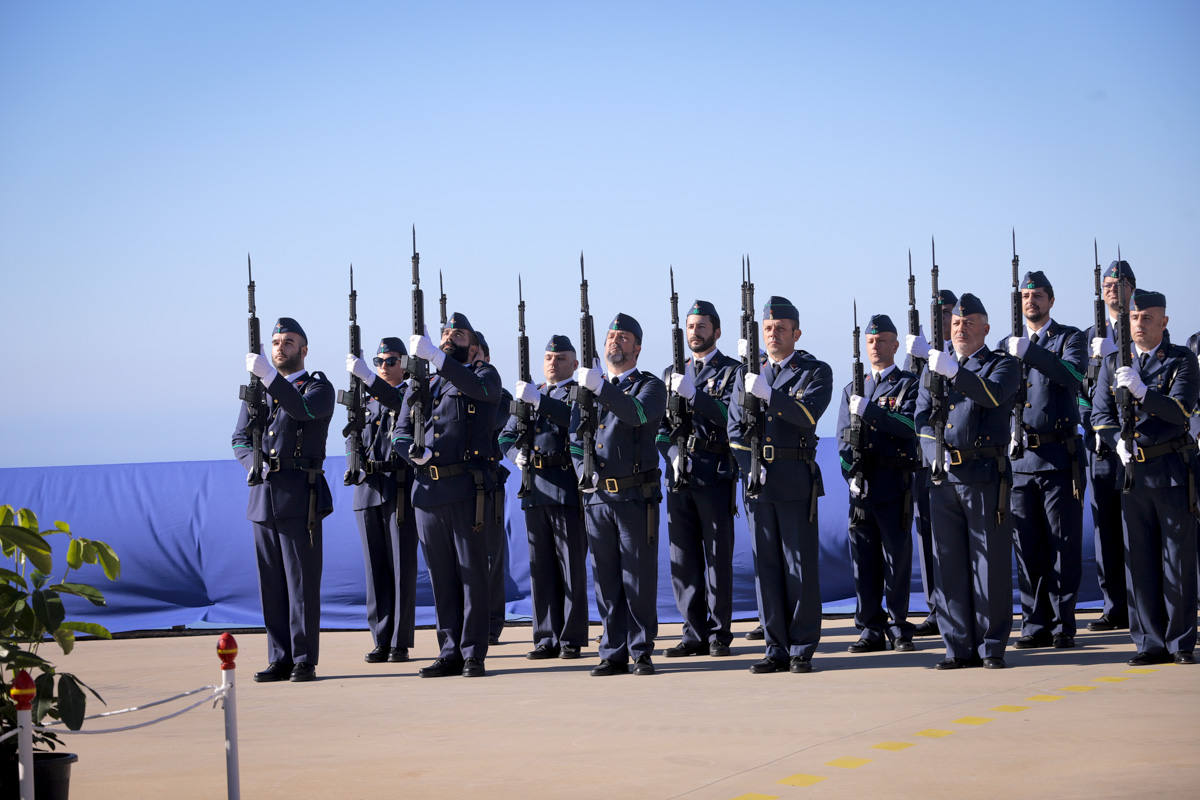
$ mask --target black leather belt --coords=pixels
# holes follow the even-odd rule
[[[966,449],[957,449],[946,447],[946,452],[951,466],[958,466],[969,461],[981,459],[995,459],[1003,457],[1006,453],[1006,449],[1002,447],[986,447]]]
[[[610,477],[601,479],[600,488],[609,493],[617,493],[632,488],[653,485],[657,485],[661,475],[661,471],[656,469],[636,473],[630,476],[619,478]]]
[[[730,452],[729,444],[727,440],[716,437],[708,439],[693,434],[687,440],[686,447],[689,452],[705,452],[720,455],[724,455]]]
[[[1044,432],[1039,432],[1027,430],[1025,447],[1032,449],[1036,449],[1051,444],[1075,441],[1080,438],[1079,434],[1075,431],[1059,430]]]
[[[435,481],[457,476],[466,473],[469,465],[465,462],[443,465],[435,465],[431,464],[418,466],[417,471]]]
[[[761,456],[764,462],[771,463],[776,461],[797,460],[811,462],[815,460],[815,448],[802,447],[798,448],[777,447],[773,445],[764,445],[761,449]]]
[[[570,460],[566,453],[559,453],[551,455],[546,455],[536,452],[529,453],[529,466],[535,469],[547,469],[559,467],[563,467],[570,463]]]
[[[1195,446],[1189,435],[1186,434],[1163,443],[1145,446],[1138,446],[1138,451],[1134,460],[1138,462],[1148,461],[1173,452],[1183,453],[1193,449]]]
[[[267,460],[270,466],[270,472],[275,472],[287,470],[295,470],[323,472],[323,459],[317,458],[285,457],[272,457]]]

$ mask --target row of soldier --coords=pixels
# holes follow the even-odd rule
[[[542,384],[520,379],[506,392],[483,337],[460,312],[446,317],[437,343],[426,334],[381,339],[371,368],[356,352],[347,356],[346,371],[371,395],[359,428],[348,427],[347,452],[359,452],[353,502],[367,566],[367,607],[373,642],[367,662],[407,662],[413,642],[417,542],[421,543],[433,591],[440,653],[420,676],[484,676],[484,658],[504,625],[504,457],[524,473],[521,501],[529,542],[534,647],[528,658],[579,658],[587,645],[586,561],[589,557],[603,629],[593,675],[654,674],[659,514],[665,477],[672,590],[684,621],[682,638],[665,656],[728,656],[732,635],[732,554],[739,482],[752,533],[756,593],[765,653],[750,671],[809,673],[821,633],[817,515],[824,484],[816,459],[816,426],[834,396],[830,365],[798,348],[800,309],[776,295],[762,308],[760,359],[754,326],[741,332],[738,360],[720,351],[721,317],[712,302],[697,300],[685,315],[689,359],[658,376],[638,368],[643,329],[623,312],[608,325],[600,363],[582,364],[569,337],[555,334],[545,346]],[[1193,663],[1197,600],[1195,415],[1200,377],[1195,353],[1170,341],[1163,294],[1136,290],[1128,263],[1117,260],[1106,271],[1102,287],[1112,324],[1085,332],[1051,319],[1054,290],[1042,271],[1025,274],[1020,291],[1025,330],[988,349],[988,313],[975,295],[937,294],[943,340],[931,345],[919,331],[903,340],[909,363],[896,365],[902,339],[886,314],[871,317],[864,340],[871,373],[860,394],[853,383],[842,391],[838,423],[840,464],[850,492],[849,538],[857,600],[855,652],[914,649],[913,636],[941,634],[946,651],[936,668],[1004,667],[1012,620],[1011,558],[1015,550],[1022,610],[1020,648],[1075,646],[1085,475],[1091,482],[1103,615],[1088,627],[1098,631],[1129,627],[1137,651],[1130,664]],[[318,659],[321,521],[333,508],[321,466],[336,393],[326,376],[305,370],[307,338],[297,321],[284,317],[274,327],[269,353],[249,352],[245,366],[262,388],[263,413],[246,393],[233,439],[234,453],[246,467],[270,664],[255,680],[312,680]],[[915,511],[928,616],[918,627],[907,620]],[[1127,303],[1137,367],[1118,366],[1115,325],[1121,302]],[[1116,391],[1135,397],[1136,445],[1120,439]],[[687,403],[692,425],[685,440],[670,428],[669,399]],[[432,369],[425,399],[411,385],[414,364]],[[1090,358],[1099,368],[1093,387],[1085,379]],[[1013,433],[1014,405],[1021,403],[1020,436]],[[938,380],[946,407],[937,425]]]

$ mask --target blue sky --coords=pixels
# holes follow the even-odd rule
[[[6,389],[0,402],[0,467],[227,458],[243,372],[245,252],[253,253],[264,327],[282,313],[297,317],[311,336],[309,364],[345,386],[346,267],[354,261],[364,340],[409,332],[408,228],[415,223],[425,271],[428,319],[436,320],[436,269],[444,270],[450,305],[487,333],[506,386],[514,379],[516,274],[523,274],[534,349],[555,331],[577,336],[577,260],[585,250],[598,328],[620,310],[637,316],[646,331],[643,365],[659,369],[669,358],[667,267],[674,264],[681,303],[701,296],[716,302],[725,320],[724,349],[735,350],[740,256],[751,254],[760,305],[770,293],[788,296],[802,308],[802,346],[831,363],[839,383],[849,379],[849,306],[905,317],[905,252],[912,247],[922,305],[928,290],[928,238],[936,235],[943,285],[982,296],[999,338],[1007,324],[1009,229],[1015,227],[1023,267],[1045,269],[1057,289],[1056,319],[1083,327],[1090,322],[1092,238],[1107,264],[1119,244],[1144,286],[1164,290],[1178,339],[1200,327],[1194,287],[1200,243],[1200,5],[1193,3],[930,3],[428,4],[60,3],[7,2],[0,9],[0,252],[7,311],[0,319]],[[829,410],[820,429],[831,434],[837,410]]]

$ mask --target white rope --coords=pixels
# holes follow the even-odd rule
[[[128,731],[150,726],[179,716],[204,704],[211,700],[215,703],[223,699],[227,693],[227,687],[214,687],[210,686],[188,692],[180,696],[185,696],[207,688],[213,689],[211,694],[179,710],[155,719],[144,722],[126,726],[102,730],[66,730],[60,729],[54,730],[49,727],[35,727],[34,731],[43,732],[49,731],[57,734],[64,733],[90,735],[106,734],[110,733]],[[0,741],[15,733],[14,731],[0,738]],[[147,705],[157,705],[166,700]],[[62,723],[52,723],[56,725]],[[132,709],[121,710],[127,711]]]
[[[151,702],[138,706],[130,707],[118,710],[108,711],[85,717],[85,720],[95,719],[143,710],[189,696],[204,691],[217,689],[217,686],[210,684],[163,699]],[[55,726],[65,724],[61,721],[48,722],[48,726]]]
[[[15,728],[6,733],[0,736],[0,742],[2,742],[18,733],[19,729]]]

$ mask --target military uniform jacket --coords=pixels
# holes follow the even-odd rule
[[[870,498],[880,500],[902,497],[911,489],[911,472],[920,467],[914,419],[919,390],[916,375],[895,367],[877,382],[868,377],[865,387],[867,403],[862,406],[862,420],[867,432],[867,444],[861,467]],[[843,476],[849,481],[855,468],[853,451],[843,440],[843,432],[850,424],[849,400],[853,384],[847,384],[842,393],[837,426],[840,463]]]
[[[1027,445],[1021,457],[1011,463],[1014,472],[1027,473],[1068,469],[1082,454],[1070,455],[1067,441],[1041,443],[1039,435],[1076,436],[1080,420],[1078,399],[1087,366],[1089,347],[1081,330],[1051,321],[1038,333],[1039,343],[1030,343],[1023,361],[1026,391],[1022,421],[1026,432]],[[1007,352],[1009,337],[1005,337],[998,345],[999,350]]]
[[[661,501],[661,492],[656,478],[651,493],[636,485],[613,492],[605,491],[605,481],[610,478],[618,480],[657,469],[658,456],[655,443],[656,433],[666,408],[667,391],[663,382],[649,373],[634,369],[615,385],[606,378],[596,395],[597,407],[597,428],[595,436],[595,462],[600,488],[595,492],[585,493],[584,504],[650,500],[656,504]],[[578,433],[579,410],[577,405],[572,405],[569,429],[571,453],[577,475],[581,474],[583,466],[583,447]]]
[[[947,423],[945,429],[946,453],[953,459],[957,450],[962,463],[948,467],[948,481],[956,483],[985,484],[1010,476],[1010,467],[1007,456],[1013,405],[1021,378],[1020,362],[1011,356],[982,348],[963,363],[953,381],[947,381]],[[935,441],[933,428],[930,422],[931,399],[929,381],[923,380],[919,391],[915,421],[925,463],[933,464]],[[970,458],[968,453],[979,448],[992,449],[1003,455],[975,458]]]
[[[353,507],[356,511],[383,505],[397,499],[397,476],[402,487],[407,491],[411,488],[411,472],[409,466],[399,453],[394,453],[392,443],[406,387],[405,382],[394,388],[379,378],[375,378],[374,383],[377,392],[389,388],[394,406],[388,407],[374,397],[369,399],[365,408],[365,425],[359,438],[365,457],[376,468],[369,471],[362,483],[354,486]],[[347,455],[355,444],[352,437],[347,437],[346,444]],[[377,468],[384,465],[392,471],[384,471]]]
[[[1196,410],[1200,376],[1196,355],[1185,347],[1172,344],[1165,333],[1162,342],[1139,372],[1148,389],[1142,402],[1134,400],[1136,444],[1142,449],[1176,441],[1188,441],[1189,419]],[[1121,424],[1114,388],[1118,354],[1113,353],[1104,359],[1097,385],[1091,424],[1105,443],[1115,449]],[[1193,446],[1182,452],[1170,452],[1136,465],[1135,474],[1141,485],[1151,488],[1187,485],[1188,471],[1197,457]],[[1135,354],[1133,362],[1136,366],[1139,360]]]
[[[426,445],[432,452],[432,457],[424,466],[414,470],[412,497],[414,506],[429,508],[447,504],[474,500],[476,480],[471,471],[483,474],[484,488],[489,491],[494,488],[493,454],[497,408],[501,395],[500,376],[492,366],[480,360],[467,367],[447,355],[441,369],[430,378],[431,409],[426,424]],[[412,387],[405,394],[392,446],[407,459],[413,436],[411,408]],[[432,467],[457,467],[464,464],[470,471],[436,478]]]
[[[729,403],[732,397],[739,361],[722,353],[718,349],[703,365],[697,375],[694,371],[695,358],[687,358],[686,368],[695,380],[696,392],[692,400],[687,402],[691,414],[693,433],[688,442],[690,485],[697,487],[710,486],[720,482],[732,481],[735,476],[735,463],[730,455],[727,430]],[[663,455],[668,482],[674,481],[669,418],[665,414],[656,439],[659,452]],[[673,370],[673,364],[664,370],[663,377],[665,382]]]
[[[321,372],[304,372],[292,382],[279,373],[266,388],[267,419],[262,438],[264,463],[273,464],[273,470],[260,485],[250,487],[247,514],[249,521],[267,523],[277,519],[307,518],[309,506],[309,475],[303,470],[285,466],[289,459],[300,459],[318,469],[323,465],[328,429],[334,407],[335,389]],[[248,472],[253,468],[252,438],[247,428],[249,418],[247,407],[243,401],[232,439],[233,453]],[[333,507],[331,493],[323,475],[317,475],[314,487],[317,493],[317,510],[322,517],[332,512]]]
[[[522,499],[522,508],[550,505],[579,506],[578,481],[568,445],[568,431],[571,416],[570,393],[575,381],[567,381],[553,386],[542,384],[537,387],[542,396],[533,418],[534,434],[529,468],[534,473],[530,494]],[[509,417],[500,435],[500,444],[509,460],[514,462],[518,453],[518,416],[514,414]],[[540,469],[535,463],[544,464]]]
[[[818,438],[815,431],[817,421],[825,411],[832,397],[832,371],[829,365],[803,350],[796,350],[784,366],[780,368],[773,382],[771,399],[764,409],[761,443],[764,448],[816,449]],[[817,467],[813,461],[780,458],[769,462],[764,456],[761,460],[766,469],[768,478],[758,498],[770,502],[795,502],[796,482],[811,480]],[[732,397],[727,430],[733,454],[744,476],[749,474],[751,462],[750,439],[752,421],[745,416],[745,366],[739,365]],[[773,368],[765,358],[761,367],[764,373]]]

